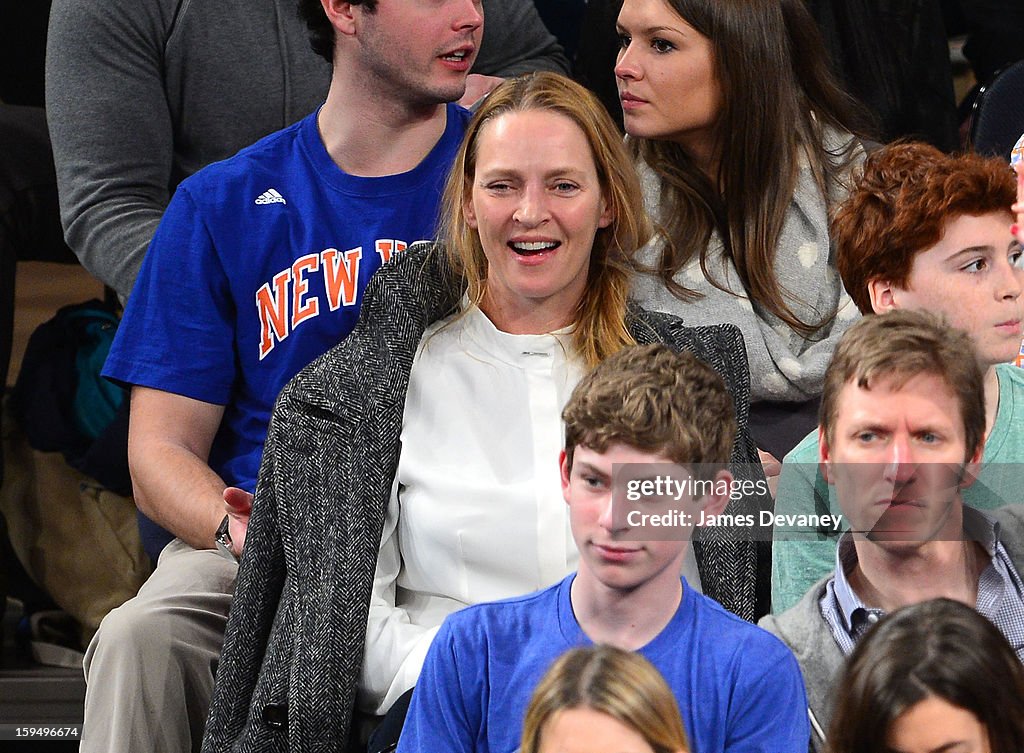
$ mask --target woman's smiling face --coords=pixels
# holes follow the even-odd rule
[[[488,266],[486,289],[481,307],[498,328],[510,332],[549,331],[572,323],[587,283],[592,249],[598,228],[607,227],[613,219],[603,196],[592,151],[583,130],[568,117],[552,111],[535,109],[502,114],[484,125],[477,139],[475,168],[472,187],[463,208],[467,224],[477,231]]]

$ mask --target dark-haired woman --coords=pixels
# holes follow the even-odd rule
[[[857,314],[838,277],[829,240],[829,208],[844,196],[846,175],[861,153],[860,142],[850,134],[856,105],[832,82],[819,32],[801,0],[625,0],[617,21],[621,47],[615,70],[627,134],[640,167],[648,207],[662,231],[637,257],[651,268],[634,286],[639,301],[647,307],[678,314],[689,324],[728,322],[739,326],[745,339],[752,378],[752,416],[772,425],[767,436],[754,435],[760,446],[779,457],[814,426],[817,398],[834,343]]]
[[[876,753],[883,750],[904,753],[931,753],[935,751],[955,751],[959,753],[1019,753],[1024,750],[1024,669],[1005,637],[993,624],[965,604],[946,599],[938,599],[898,609],[878,624],[861,640],[847,664],[843,680],[836,686],[843,689],[828,735],[829,753]]]

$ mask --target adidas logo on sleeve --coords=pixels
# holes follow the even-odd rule
[[[283,196],[274,188],[270,188],[255,199],[255,204],[260,205],[266,205],[276,203],[287,204],[287,202]]]

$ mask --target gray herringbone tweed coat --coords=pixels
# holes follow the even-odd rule
[[[293,751],[303,753],[345,750],[361,661],[369,601],[383,521],[399,456],[399,441],[406,390],[414,353],[426,327],[454,310],[463,292],[450,276],[444,256],[425,244],[411,248],[376,274],[365,291],[358,324],[349,337],[300,372],[281,392],[270,422],[245,548],[229,618],[203,751]],[[685,328],[677,318],[633,308],[628,327],[640,343],[663,341],[694,353],[721,374],[735,401],[739,427],[732,458],[747,476],[760,474],[756,450],[747,430],[749,376],[742,337],[733,325]],[[733,529],[706,529],[694,546],[704,592],[751,621],[766,610],[768,581],[767,548]],[[726,510],[738,513],[772,505],[770,499],[748,499]]]

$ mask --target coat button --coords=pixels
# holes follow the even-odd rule
[[[263,708],[261,716],[263,723],[273,729],[283,729],[287,727],[287,713],[288,709],[286,704],[268,704]]]

